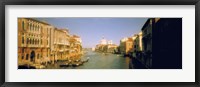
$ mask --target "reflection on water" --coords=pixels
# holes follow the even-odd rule
[[[81,55],[81,59],[84,59],[89,58],[89,61],[80,66],[76,67],[59,67],[59,65],[63,63],[59,62],[55,63],[57,64],[52,65],[48,65],[47,68],[58,69],[63,68],[63,69],[67,68],[68,69],[127,69],[129,68],[129,64],[130,58],[121,56],[122,55],[114,54],[106,54],[90,51],[87,52],[87,53],[82,56]]]

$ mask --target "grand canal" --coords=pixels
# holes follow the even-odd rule
[[[129,69],[129,65],[130,59],[129,57],[125,57],[118,54],[110,54],[112,53],[106,54],[106,55],[102,53],[96,52],[89,50],[88,52],[81,56],[81,59],[84,59],[89,58],[89,61],[84,63],[83,65],[75,67],[70,66],[68,67],[61,67],[59,66],[65,62],[58,62],[52,65],[51,63],[51,65],[47,65],[47,67],[45,68],[50,69]]]

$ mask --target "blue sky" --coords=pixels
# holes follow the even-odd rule
[[[112,40],[114,44],[120,45],[119,44],[121,39],[125,37],[129,37],[140,32],[142,27],[146,21],[148,19],[146,18],[109,18],[103,17],[99,18],[95,17],[87,18],[73,18],[69,17],[71,18],[35,18],[42,21],[45,21],[54,26],[58,28],[68,28],[71,35],[75,34],[81,37],[82,41],[83,48],[88,48],[95,47],[95,45],[99,43],[103,36],[107,40]]]

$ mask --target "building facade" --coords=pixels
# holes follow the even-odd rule
[[[118,47],[116,44],[113,44],[112,40],[108,40],[108,41],[103,37],[100,41],[100,43],[96,45],[95,50],[95,51],[99,52],[110,53],[114,53],[118,52],[117,46]]]
[[[152,64],[152,68],[159,69],[182,69],[182,18],[154,18],[153,27],[152,34],[153,32],[153,41],[152,45],[153,47],[153,51],[152,58],[153,56]]]
[[[50,32],[54,27],[44,22],[38,21],[33,19],[25,18],[19,18],[18,21],[18,56],[19,64],[28,63],[43,63],[41,62],[51,61],[47,58],[50,56]]]
[[[138,33],[134,41],[134,46],[136,47],[134,47],[136,52],[140,52],[143,51],[142,42],[142,32],[141,32],[139,33]]]
[[[66,29],[58,29],[51,25],[45,22],[40,21],[30,18],[18,18],[18,65],[31,64],[42,64],[53,63],[58,60],[64,60],[69,58],[70,56],[70,51],[73,47],[73,49],[78,49],[78,53],[79,53],[83,50],[80,49],[82,48],[81,44],[81,40],[80,36],[79,38],[72,36],[70,36],[69,31]],[[75,40],[75,41],[70,43],[71,38],[74,38]],[[70,46],[73,44],[78,44],[78,46],[76,45]]]
[[[54,48],[53,46],[54,50],[53,48],[52,53],[54,60],[58,61],[56,60],[64,60],[68,59],[69,55],[70,45],[69,41],[70,37],[69,32],[67,29],[55,29],[54,32],[53,44]]]
[[[133,39],[130,37],[126,37],[120,40],[120,47],[119,45],[120,49],[120,53],[124,55],[131,55],[132,52],[133,54]]]

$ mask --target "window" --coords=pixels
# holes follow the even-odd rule
[[[29,28],[31,32],[32,26],[31,22],[30,24],[30,28]]]
[[[47,50],[47,58],[48,56],[48,48]]]
[[[24,55],[23,54],[21,59],[23,60],[24,59]]]
[[[41,40],[41,45],[42,43],[42,38]]]
[[[24,53],[24,48],[22,48],[22,53]]]
[[[32,39],[32,44],[34,44],[34,39]]]
[[[39,53],[37,56],[38,60],[39,58]]]
[[[35,43],[37,46],[37,39],[35,39]]]
[[[30,25],[28,21],[27,23],[28,29]]]
[[[37,41],[38,41],[38,46],[40,43],[39,38]]]
[[[26,54],[26,60],[28,60],[29,56],[29,54]]]
[[[30,44],[32,44],[32,40],[30,38]]]
[[[32,23],[31,30],[33,30],[34,26]]]
[[[37,46],[38,43],[37,39],[35,39],[35,43]]]
[[[24,37],[22,35],[22,44],[24,44]]]
[[[25,30],[25,27],[24,22],[23,20],[22,25],[23,30]]]
[[[26,44],[29,44],[29,39],[27,37]]]
[[[43,34],[43,27],[41,25],[41,31]]]
[[[36,30],[38,33],[39,27],[39,25],[36,26]]]
[[[33,30],[37,31],[37,25],[35,25],[35,29]]]

